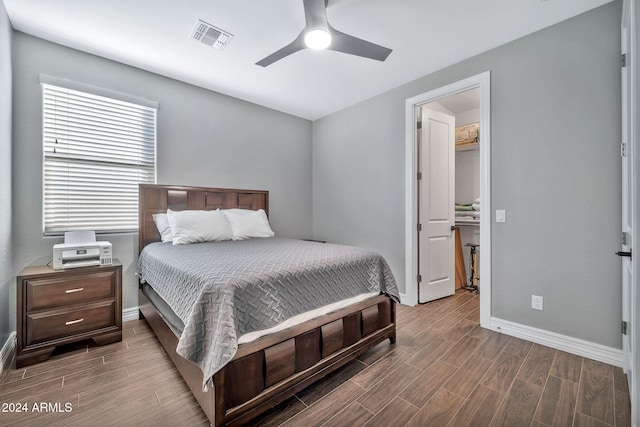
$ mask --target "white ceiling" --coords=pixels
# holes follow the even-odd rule
[[[17,30],[61,44],[311,120],[322,117],[457,62],[604,4],[613,0],[329,0],[327,14],[330,24],[341,31],[393,49],[385,63],[336,52],[303,50],[265,68],[253,64],[292,41],[304,27],[302,0],[212,0],[3,0],[13,26]],[[226,49],[219,51],[192,40],[188,37],[198,18],[235,35]]]
[[[441,98],[434,102],[445,108],[450,114],[458,114],[475,109],[479,109],[480,103],[480,88],[475,88],[442,98]]]

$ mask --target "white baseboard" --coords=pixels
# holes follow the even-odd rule
[[[403,293],[399,293],[399,297],[400,297],[401,304],[403,304],[407,305],[406,300],[406,294]]]
[[[137,306],[131,308],[123,309],[122,320],[124,322],[135,320],[139,320],[139,309]]]
[[[570,353],[619,367],[623,367],[623,355],[622,350],[564,335],[492,317],[491,320],[491,329],[509,335]]]
[[[16,349],[16,333],[14,330],[10,335],[0,351],[0,378],[3,378],[4,370],[10,368],[12,364]]]

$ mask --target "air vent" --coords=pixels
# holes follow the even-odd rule
[[[190,38],[217,49],[220,50],[224,49],[231,39],[233,35],[219,28],[213,26],[201,20],[198,20],[195,25]]]

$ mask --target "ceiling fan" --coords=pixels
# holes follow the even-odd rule
[[[318,49],[327,49],[381,61],[385,60],[392,51],[391,49],[375,44],[341,32],[332,27],[327,21],[326,10],[328,0],[303,0],[306,23],[305,27],[295,40],[286,46],[259,61],[255,64],[264,67],[305,48]]]

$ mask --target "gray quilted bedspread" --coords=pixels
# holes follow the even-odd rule
[[[174,246],[170,243],[154,243],[145,247],[139,258],[139,274],[169,305],[185,325],[177,347],[178,354],[199,366],[203,372],[203,388],[210,377],[235,356],[237,348],[237,338],[246,333],[271,327],[297,314],[364,293],[378,291],[388,294],[398,301],[398,290],[392,273],[385,259],[377,253],[354,247],[280,238],[262,238],[238,241],[213,242]]]

